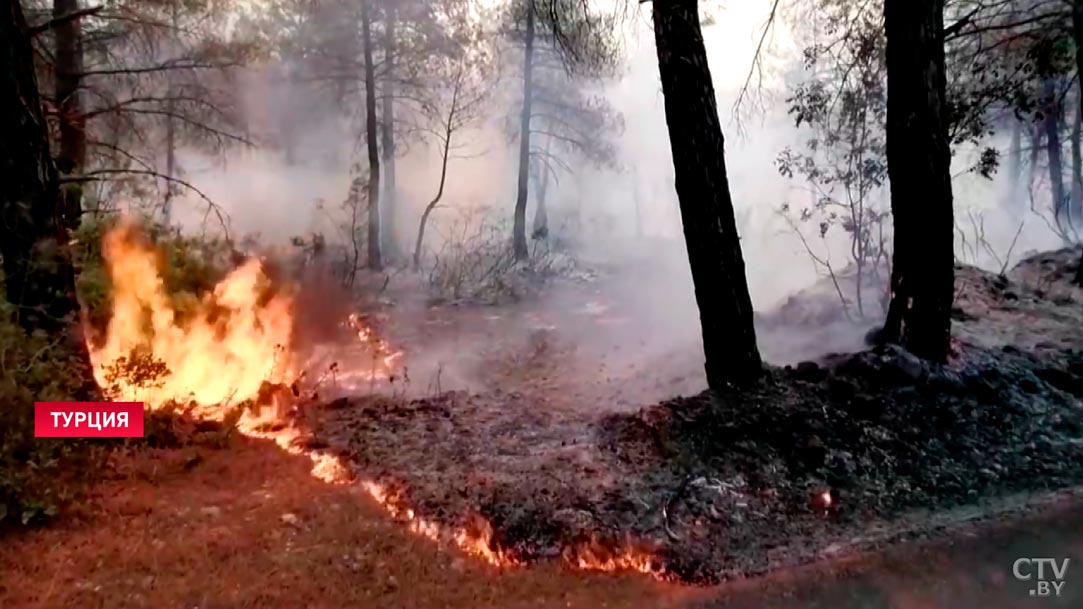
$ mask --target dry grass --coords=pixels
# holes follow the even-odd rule
[[[695,592],[634,575],[601,575],[567,571],[557,565],[500,571],[408,533],[354,486],[330,486],[311,477],[309,459],[288,455],[269,442],[240,437],[230,449],[193,448],[155,451],[117,458],[111,478],[97,487],[79,512],[52,527],[13,533],[0,544],[0,608],[19,609],[174,607],[207,609],[221,607],[412,607],[621,607],[666,606],[688,600]]]

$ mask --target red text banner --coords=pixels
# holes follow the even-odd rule
[[[144,404],[137,402],[36,402],[35,407],[35,437],[44,438],[68,438],[72,437],[93,438],[111,438],[144,437]]]

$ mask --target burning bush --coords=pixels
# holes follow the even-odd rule
[[[0,482],[0,526],[15,522],[29,524],[55,513],[63,503],[71,499],[75,486],[60,480],[62,472],[91,472],[91,465],[100,465],[106,451],[95,450],[96,443],[71,439],[37,440],[33,436],[34,401],[68,401],[80,395],[88,382],[78,353],[62,339],[38,333],[28,334],[15,322],[12,307],[0,297]],[[187,238],[151,225],[140,243],[156,242],[161,295],[178,320],[191,319],[199,314],[201,300],[194,295],[214,287],[225,275],[233,251],[222,240]],[[135,236],[135,232],[121,233],[115,222],[86,220],[75,238],[78,269],[78,291],[85,318],[91,326],[105,328],[112,314],[114,279],[103,257],[102,239],[105,234]],[[97,382],[109,393],[124,395],[125,389],[137,388],[138,400],[149,392],[168,388],[169,365],[143,343],[114,358],[104,357],[105,352],[97,350]],[[148,442],[152,444],[174,443],[166,437],[176,425],[168,408],[162,416],[148,418]]]
[[[102,252],[111,285],[111,315],[105,331],[90,347],[98,383],[114,397],[140,400],[157,407],[176,400],[215,409],[258,397],[265,383],[290,384],[295,374],[290,356],[293,322],[293,301],[288,289],[271,281],[259,260],[251,258],[227,274],[201,297],[187,296],[180,300],[187,308],[179,311],[177,298],[172,296],[162,269],[175,267],[164,263],[162,250],[157,248],[133,225],[124,223],[109,231],[104,238]],[[153,368],[153,374],[121,374],[118,367]]]

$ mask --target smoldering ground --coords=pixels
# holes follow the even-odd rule
[[[625,129],[616,139],[620,169],[577,168],[552,185],[549,242],[534,242],[535,260],[525,268],[505,262],[516,163],[499,119],[483,121],[463,136],[469,153],[454,160],[443,205],[435,212],[425,265],[417,272],[402,265],[378,273],[349,269],[351,290],[332,286],[346,275],[324,274],[323,285],[302,282],[299,325],[314,344],[305,359],[322,387],[314,409],[331,413],[309,424],[317,445],[334,447],[365,477],[404,487],[412,509],[452,528],[479,511],[496,528],[494,543],[532,560],[577,549],[578,538],[633,533],[650,542],[666,570],[688,580],[710,580],[813,557],[865,525],[858,512],[885,519],[915,507],[941,507],[974,499],[961,480],[978,479],[980,493],[993,494],[1078,483],[1078,354],[1056,341],[1071,333],[1058,304],[1034,288],[997,279],[1027,252],[1060,244],[1033,207],[1033,199],[970,171],[981,151],[961,148],[955,156],[958,258],[992,273],[962,272],[960,286],[977,293],[957,310],[970,358],[959,369],[927,367],[895,349],[828,358],[863,349],[862,337],[883,317],[885,283],[856,277],[849,265],[846,232],[784,222],[779,209],[809,199],[807,185],[781,176],[774,165],[780,151],[809,137],[791,124],[778,82],[766,81],[759,110],[729,120],[728,166],[762,351],[770,363],[797,367],[774,371],[757,391],[707,398],[698,315],[673,187],[672,163],[649,35],[634,38],[626,68],[618,78],[594,85],[623,114]],[[351,260],[350,185],[355,182],[358,151],[349,118],[297,104],[276,119],[303,131],[286,158],[272,149],[250,151],[198,176],[200,185],[236,219],[234,229],[288,250],[323,234],[334,246],[328,268]],[[707,43],[724,116],[742,94],[758,14],[721,20],[707,30]],[[413,142],[400,161],[395,235],[407,252],[421,211],[437,189],[440,166],[433,148]],[[372,329],[403,355],[394,369],[377,376],[377,354],[350,344],[342,323],[351,313],[365,315]],[[1017,336],[985,341],[1038,319],[1051,322],[1052,355],[1044,360],[1019,351]],[[845,510],[823,514],[804,500],[817,492],[840,498]],[[802,535],[808,546],[781,550],[775,543]],[[960,442],[943,443],[931,432],[947,426]],[[944,392],[935,403],[922,386],[927,380]],[[886,186],[873,195],[873,203],[886,207]],[[193,169],[206,162],[189,153],[186,162]],[[999,399],[1011,405],[1000,412],[987,407]],[[743,549],[730,554],[719,538]]]

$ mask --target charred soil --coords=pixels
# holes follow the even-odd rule
[[[345,457],[361,477],[380,482],[427,519],[455,529],[480,515],[493,526],[491,545],[524,562],[559,558],[582,567],[612,568],[615,554],[632,552],[646,557],[635,567],[685,581],[707,583],[809,561],[907,535],[927,535],[955,515],[982,514],[1012,498],[1083,485],[1083,295],[1061,271],[1078,261],[1078,251],[1066,250],[1027,259],[1004,278],[963,266],[956,272],[955,355],[947,366],[931,366],[892,346],[771,369],[758,385],[726,393],[677,398],[633,412],[605,402],[603,395],[578,395],[595,401],[586,406],[524,390],[449,393],[418,400],[367,398],[342,400],[306,415],[317,447]],[[545,374],[560,379],[559,365]]]

